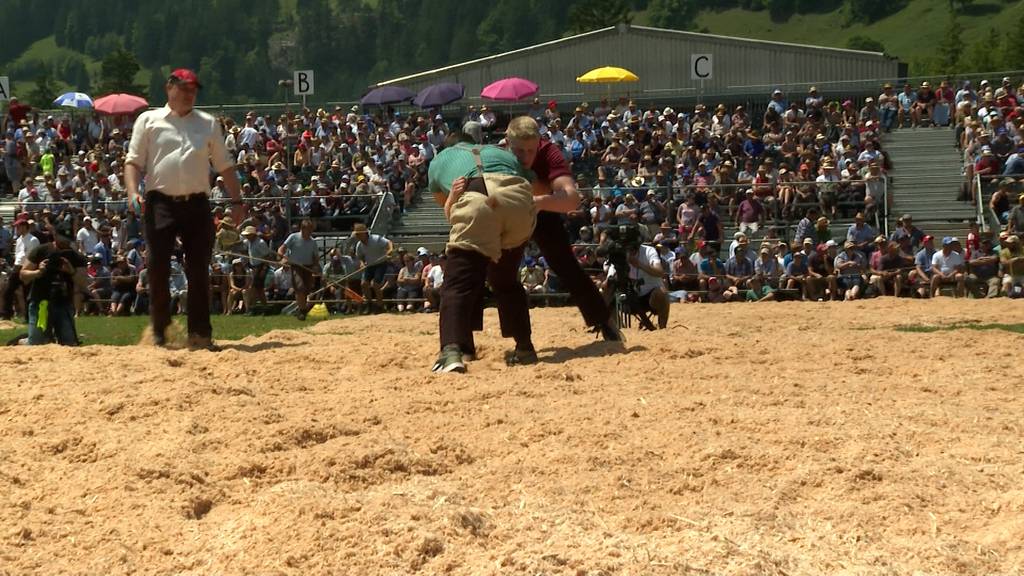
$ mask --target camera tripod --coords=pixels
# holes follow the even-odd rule
[[[625,292],[616,291],[613,296],[617,326],[621,329],[632,327],[633,318],[637,321],[639,329],[653,331],[657,329],[651,318],[652,311],[630,286]]]

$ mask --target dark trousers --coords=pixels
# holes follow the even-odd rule
[[[573,253],[567,232],[560,214],[549,212],[539,212],[533,237],[548,265],[558,278],[563,288],[569,293],[581,312],[585,321],[588,326],[600,326],[610,319],[610,310],[592,280],[584,271]]]
[[[24,286],[20,278],[20,273],[22,266],[18,265],[13,267],[8,276],[8,280],[0,302],[0,316],[7,318],[12,317],[14,313],[14,301],[16,294],[17,288]],[[27,286],[22,292],[25,292],[27,302]]]
[[[522,262],[526,244],[515,248],[503,251],[498,262],[489,264],[487,271],[487,280],[496,299],[502,336],[515,339],[517,349],[532,349],[532,340],[528,296],[519,278],[519,267]]]
[[[491,263],[485,255],[470,250],[452,249],[447,250],[447,260],[444,283],[440,289],[441,297],[439,315],[441,347],[456,343],[464,353],[475,353],[474,329],[481,329],[479,312],[483,297],[485,280],[490,281],[498,301],[499,315],[503,336],[515,338],[517,348],[532,349],[531,332],[526,294],[518,280],[518,265],[522,257],[524,247],[504,251],[498,263]]]
[[[184,267],[188,284],[187,307],[187,329],[190,336],[211,337],[209,289],[209,269],[214,241],[214,230],[208,198],[204,195],[195,195],[184,201],[177,201],[157,191],[148,191],[146,195],[144,219],[146,244],[148,248],[147,268],[150,291],[150,316],[154,333],[163,334],[170,323],[170,263],[176,237],[180,237],[184,256]]]

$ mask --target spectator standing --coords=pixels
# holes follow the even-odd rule
[[[149,253],[150,309],[154,343],[162,347],[166,342],[166,329],[170,322],[170,296],[169,292],[170,258],[176,237],[180,236],[187,261],[187,273],[192,289],[189,293],[188,335],[190,348],[214,350],[209,313],[209,274],[214,234],[208,197],[210,164],[224,179],[231,196],[232,210],[236,220],[241,221],[245,216],[237,174],[224,146],[224,138],[219,123],[209,114],[193,109],[200,84],[197,76],[189,69],[176,69],[165,83],[166,107],[142,113],[135,122],[125,166],[125,183],[133,211],[138,204],[140,177],[145,174],[145,232]]]
[[[875,246],[873,244],[876,234],[873,228],[865,223],[865,217],[863,213],[856,213],[854,223],[849,226],[847,233],[846,240],[853,243],[856,249],[860,251],[867,257],[873,250]]]
[[[688,240],[691,241],[698,236],[706,243],[717,242],[721,242],[724,234],[724,228],[720,219],[714,209],[709,204],[705,204],[701,207],[701,211],[697,218],[697,223],[690,232]]]
[[[92,219],[87,216],[82,221],[83,225],[76,235],[77,248],[80,253],[87,254],[93,253],[96,246],[99,242],[99,234],[94,228]]]
[[[265,288],[269,265],[268,261],[275,255],[264,239],[260,237],[256,226],[248,225],[243,230],[241,235],[243,239],[245,252],[248,256],[247,267],[251,270],[253,278],[252,289],[249,300],[250,305],[256,300],[265,305],[267,301]]]
[[[658,200],[655,190],[648,190],[644,201],[640,205],[637,213],[639,221],[647,228],[651,238],[659,233],[661,224],[666,221],[667,213],[665,205]]]
[[[1011,178],[1002,178],[997,185],[997,189],[990,198],[989,203],[989,207],[995,214],[999,220],[1000,224],[1005,226],[1008,220],[1011,208],[1010,203],[1010,192],[1015,183]]]
[[[756,234],[764,223],[765,217],[765,210],[762,204],[755,196],[753,190],[748,188],[744,193],[746,198],[739,204],[736,215],[736,222],[739,232],[749,235]]]
[[[1018,204],[1009,211],[1007,218],[1006,230],[1011,234],[1020,236],[1020,235],[1024,234],[1024,194],[1021,194],[1018,198]]]
[[[366,226],[360,222],[353,226],[352,236],[357,240],[355,247],[355,254],[363,268],[362,281],[363,296],[367,299],[366,313],[383,311],[383,296],[385,281],[388,265],[385,259],[393,254],[394,248],[392,241],[383,236],[376,234],[370,234]],[[370,303],[376,299],[376,308]]]
[[[310,219],[304,219],[300,224],[300,230],[290,235],[278,250],[278,255],[282,260],[283,265],[289,269],[291,280],[290,284],[294,290],[296,306],[296,315],[299,320],[304,320],[311,306],[307,303],[307,297],[315,288],[315,277],[319,274],[321,269],[319,253],[316,241],[312,235],[315,225]]]
[[[39,239],[30,232],[31,228],[27,215],[23,213],[16,218],[14,224],[16,236],[14,258],[14,266],[11,272],[0,303],[0,319],[10,320],[13,316],[14,302],[18,288],[23,286],[20,274],[21,268],[25,264],[27,256],[40,245]],[[24,294],[27,300],[28,294]]]
[[[813,240],[815,238],[814,229],[815,223],[818,217],[818,212],[817,208],[812,206],[807,209],[804,217],[798,223],[796,227],[793,239],[794,241],[802,244],[805,239],[809,239]]]
[[[9,258],[12,245],[14,241],[14,234],[11,229],[5,225],[4,217],[0,216],[0,261],[6,262]]]

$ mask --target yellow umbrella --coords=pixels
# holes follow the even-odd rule
[[[636,82],[640,80],[635,74],[626,69],[615,67],[602,67],[590,71],[576,79],[579,83],[611,83]]]

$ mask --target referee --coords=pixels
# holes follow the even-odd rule
[[[200,84],[195,73],[187,68],[173,71],[165,84],[167,106],[140,114],[135,122],[127,156],[124,177],[130,196],[130,212],[137,205],[143,209],[145,238],[148,246],[148,279],[150,287],[150,311],[154,342],[158,346],[166,345],[166,330],[171,321],[169,284],[171,256],[176,247],[176,238],[180,239],[188,285],[187,317],[188,345],[190,349],[219,350],[213,343],[210,319],[209,273],[214,237],[208,193],[211,188],[210,165],[222,176],[231,198],[232,215],[237,223],[243,221],[246,214],[234,165],[226,149],[220,125],[212,115],[193,109]],[[144,198],[139,198],[141,176],[145,176]]]

